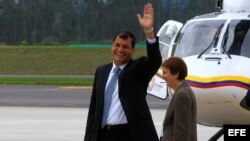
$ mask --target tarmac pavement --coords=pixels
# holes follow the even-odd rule
[[[87,108],[70,108],[36,107],[6,107],[2,106],[0,109],[0,141],[83,141],[85,129],[88,110]],[[198,141],[207,141],[213,134],[219,130],[219,128],[215,128],[198,125]],[[153,118],[158,134],[160,134],[161,127],[165,114],[165,110],[161,109],[153,109],[151,110]],[[219,140],[223,140],[223,136],[222,138]]]

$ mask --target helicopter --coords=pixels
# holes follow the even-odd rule
[[[210,138],[210,140],[218,140],[223,134],[223,125],[227,124],[234,125],[244,125],[250,123],[250,37],[250,2],[246,0],[237,0],[237,3],[233,0],[218,0],[216,5],[217,9],[215,12],[197,16],[187,21],[184,25],[180,22],[172,20],[165,22],[156,35],[159,37],[160,49],[163,61],[172,56],[177,56],[183,58],[188,68],[188,75],[185,79],[194,92],[197,102],[197,122],[202,125],[221,128],[217,133]],[[161,68],[153,78],[149,84],[148,89],[148,93],[162,99],[166,99],[166,97],[171,96],[173,92],[167,85],[161,77]]]

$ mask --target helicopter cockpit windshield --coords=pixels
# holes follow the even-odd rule
[[[226,50],[227,50],[229,54],[238,55],[248,57],[250,58],[250,29],[249,31],[250,25],[250,20],[232,20],[229,25],[228,40],[226,44]]]
[[[176,53],[174,53],[178,56],[183,57],[194,55],[198,55],[205,51],[204,54],[208,53],[211,51],[212,47],[217,45],[218,37],[220,33],[221,28],[226,21],[226,20],[216,20],[212,21],[198,21],[190,23],[180,32],[179,39],[177,39],[177,44]]]

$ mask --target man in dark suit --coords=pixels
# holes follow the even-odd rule
[[[148,84],[152,77],[157,71],[161,64],[161,57],[159,47],[158,38],[156,38],[153,32],[153,6],[149,3],[144,6],[143,16],[137,14],[138,19],[141,26],[144,30],[147,41],[147,57],[141,57],[135,60],[131,59],[134,52],[135,42],[135,38],[133,34],[128,31],[123,31],[117,34],[113,40],[112,53],[113,63],[104,65],[97,68],[95,75],[91,100],[89,110],[84,141],[159,141],[153,122],[149,108],[146,101],[147,89]],[[112,95],[109,97],[109,92]],[[118,80],[114,79],[118,77]]]

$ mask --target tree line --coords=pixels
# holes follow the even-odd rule
[[[135,34],[139,41],[144,41],[144,35],[140,27],[136,18],[136,13],[141,13],[145,3],[150,2],[154,5],[155,15],[155,33],[159,29],[164,22],[170,19],[177,20],[183,22],[197,15],[209,12],[213,12],[215,8],[215,0],[0,0],[0,43],[3,44],[17,45],[22,44],[49,44],[51,45],[77,43],[109,43],[115,33],[121,30],[130,30]]]

